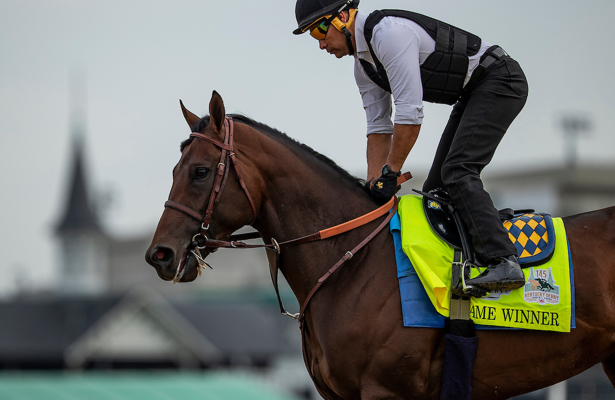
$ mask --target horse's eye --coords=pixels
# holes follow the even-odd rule
[[[194,174],[194,178],[197,179],[202,179],[207,177],[209,173],[210,170],[208,168],[204,167],[197,167],[195,170]]]

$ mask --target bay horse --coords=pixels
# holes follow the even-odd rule
[[[228,129],[223,99],[214,91],[209,106],[209,116],[200,118],[181,106],[186,120],[195,134],[182,144],[181,158],[173,171],[173,182],[168,203],[186,206],[184,211],[169,206],[165,208],[145,258],[165,281],[177,279],[178,266],[182,267],[181,282],[187,282],[196,279],[200,265],[194,253],[187,251],[199,230],[206,229],[212,240],[226,240],[238,229],[249,224],[260,233],[265,243],[283,242],[351,220],[377,208],[361,182],[325,157],[272,128],[242,116],[234,116],[234,143],[230,150],[220,147]],[[438,399],[442,382],[444,338],[442,329],[403,327],[393,239],[387,229],[383,229],[362,249],[331,275],[313,296],[301,322],[306,367],[321,395],[327,399]],[[504,399],[546,387],[571,377],[600,362],[611,383],[615,384],[615,207],[564,218],[574,269],[576,289],[576,327],[569,334],[527,330],[477,331],[479,345],[472,375],[473,399]],[[365,238],[385,216],[363,226],[325,240],[281,246],[278,266],[301,305],[319,279],[336,261]],[[224,178],[223,191],[212,196],[216,173],[221,169],[221,152],[234,151],[235,164]],[[199,226],[198,217],[209,213],[208,226]],[[210,208],[208,199],[215,198],[216,207]],[[211,249],[205,248],[199,255],[205,258]],[[272,251],[267,251],[271,263],[275,261]]]

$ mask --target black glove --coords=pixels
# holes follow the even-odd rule
[[[397,191],[398,184],[397,183],[397,179],[402,173],[393,171],[386,164],[383,168],[381,177],[375,180],[373,185],[371,189],[371,196],[380,204],[384,204],[388,201],[394,196]]]

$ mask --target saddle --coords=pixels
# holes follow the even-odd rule
[[[453,263],[452,286],[457,287],[462,281],[462,270],[465,279],[469,279],[470,269],[464,267],[468,264],[472,267],[482,267],[475,255],[467,229],[461,218],[448,193],[441,189],[436,189],[426,193],[417,190],[413,190],[423,196],[423,208],[427,219],[433,231],[445,242],[455,249],[455,262]],[[516,246],[518,261],[522,268],[527,268],[543,264],[549,261],[553,254],[555,246],[555,233],[550,213],[537,213],[531,209],[514,210],[507,208],[498,211],[499,217],[508,233],[510,240]],[[480,297],[485,294],[477,288],[473,288],[467,295]]]
[[[483,298],[487,293],[484,289],[465,284],[465,280],[469,278],[471,269],[480,267],[472,246],[467,229],[447,192],[443,190],[436,190],[426,193],[414,190],[423,196],[422,207],[429,225],[436,235],[455,250],[452,267],[449,315],[445,322],[445,372],[452,376],[454,370],[465,376],[460,379],[462,387],[469,387],[478,343],[475,333],[474,319],[481,320],[481,306],[472,307],[472,301],[482,301],[470,297]],[[519,263],[522,268],[540,265],[549,261],[555,253],[555,228],[550,215],[546,213],[537,213],[530,209],[514,210],[508,208],[498,211],[499,217],[508,233],[511,242],[516,246]],[[545,292],[555,291],[550,267],[547,274],[535,274],[531,268],[527,283],[522,293],[525,297],[529,293],[536,292],[543,297]],[[492,306],[482,305],[483,315],[487,313],[486,309],[495,310]]]

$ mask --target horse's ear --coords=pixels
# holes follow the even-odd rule
[[[180,104],[182,111],[183,114],[186,121],[190,127],[192,129],[196,122],[197,122],[201,119],[200,118],[185,108],[182,101],[180,99]]]
[[[210,102],[209,106],[210,116],[210,121],[216,132],[221,133],[224,121],[225,115],[225,110],[223,101],[220,95],[214,90]]]

